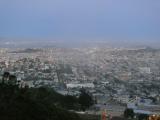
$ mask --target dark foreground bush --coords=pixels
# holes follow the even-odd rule
[[[51,94],[47,89],[43,88],[29,89],[30,88],[21,89],[16,86],[12,85],[10,85],[0,84],[0,120],[80,120],[80,119],[77,114],[69,112],[63,108],[59,105],[58,100],[59,98],[63,96],[59,96],[49,95]],[[48,96],[52,96],[53,99],[50,98],[52,97],[46,97]]]

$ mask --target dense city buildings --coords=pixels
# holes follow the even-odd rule
[[[135,110],[135,112],[139,112],[156,113],[160,112],[160,50],[147,47],[141,48],[129,48],[97,47],[75,48],[49,47],[47,48],[42,48],[26,49],[18,48],[14,49],[0,48],[0,69],[1,75],[7,71],[16,76],[18,81],[31,87],[35,87],[46,86],[50,87],[54,89],[59,93],[65,95],[72,95],[79,96],[80,92],[79,93],[80,88],[84,88],[90,92],[94,97],[98,104],[93,107],[98,109],[105,107],[112,113],[114,110],[114,114],[121,114],[126,107],[131,108]]]

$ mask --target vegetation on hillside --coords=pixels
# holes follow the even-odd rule
[[[74,96],[66,95],[66,96],[59,94],[52,89],[43,87],[37,88],[28,88],[27,86],[23,88],[18,85],[20,84],[15,84],[15,82],[9,82],[9,81],[16,80],[16,79],[15,75],[14,77],[12,76],[7,78],[6,76],[9,75],[8,73],[4,75],[3,74],[2,81],[0,84],[0,120],[80,120],[79,116],[72,112],[67,111],[70,110],[79,110],[83,109],[84,110],[86,109],[93,104],[92,99],[92,97],[86,92],[84,91],[80,93],[82,94],[78,98]],[[7,82],[4,81],[8,79],[8,82]]]
[[[53,95],[48,89],[44,88],[30,89],[26,88],[20,89],[19,87],[12,85],[0,84],[0,120],[80,120],[78,116],[74,113],[69,112],[63,108],[58,105],[58,99],[60,99],[60,95],[57,94],[53,92]]]

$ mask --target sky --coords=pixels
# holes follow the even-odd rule
[[[151,40],[160,40],[160,0],[0,0],[0,37],[19,38],[42,38],[65,39],[101,39],[106,40],[109,38],[113,38],[117,39],[126,38],[134,40],[136,39]]]

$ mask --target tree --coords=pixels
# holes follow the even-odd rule
[[[80,109],[79,105],[78,100],[76,97],[76,96],[67,95],[65,96],[64,97],[62,101],[62,105],[66,108],[70,110],[76,110]]]
[[[135,116],[133,109],[127,109],[129,108],[125,109],[124,113],[124,117],[127,118],[134,118],[134,114]]]
[[[81,105],[81,109],[84,110],[85,110],[90,107],[90,106],[94,104],[94,102],[93,98],[85,89],[81,89],[81,92],[79,98],[79,104]]]
[[[6,83],[9,79],[10,73],[8,72],[4,72],[4,73],[2,77],[2,83]]]
[[[78,100],[76,97],[72,96],[65,96],[58,93],[53,90],[54,89],[44,87],[36,88],[21,88],[17,85],[15,85],[17,79],[15,75],[10,75],[7,71],[3,76],[4,83],[0,83],[0,120],[80,120],[80,117],[75,113],[67,111],[69,109],[74,109],[76,105],[77,103],[78,105]]]
[[[14,75],[9,75],[9,79],[8,84],[16,85],[17,81],[17,77]]]
[[[62,107],[58,106],[56,106],[54,101],[60,101],[54,100],[58,97],[58,93],[53,92],[45,88],[30,88],[26,89],[26,92],[23,92],[23,89],[11,84],[0,84],[0,120],[80,120],[79,116],[77,114],[69,112]],[[61,95],[61,97],[65,97],[63,96]]]
[[[4,72],[4,74],[2,76],[2,84],[9,84],[16,85],[17,83],[17,77],[14,75],[12,75],[8,72]]]

